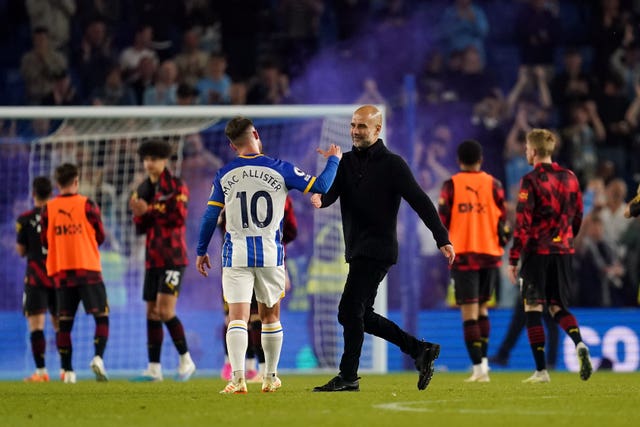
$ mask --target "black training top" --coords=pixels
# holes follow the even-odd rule
[[[322,207],[329,206],[340,197],[343,230],[345,241],[345,256],[347,263],[357,257],[367,257],[395,264],[398,254],[398,245],[396,229],[397,217],[401,199],[404,198],[417,213],[425,224],[432,232],[438,247],[450,244],[447,231],[440,219],[434,204],[417,183],[405,161],[398,155],[388,150],[380,138],[372,145],[364,149],[353,147],[352,151],[344,153],[338,167],[336,178],[328,193],[322,196]]]

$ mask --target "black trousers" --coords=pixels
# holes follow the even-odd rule
[[[356,379],[359,365],[359,360],[364,339],[364,333],[372,334],[398,346],[400,350],[414,358],[417,357],[421,348],[420,341],[403,330],[393,322],[375,312],[373,307],[379,284],[387,273],[390,265],[382,263],[381,261],[368,258],[356,258],[351,261],[345,287],[339,304],[338,319],[343,328],[344,350],[340,364],[340,374],[343,379],[351,381]]]

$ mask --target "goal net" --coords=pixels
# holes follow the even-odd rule
[[[138,108],[118,107],[80,108],[0,108],[0,121],[4,122],[0,157],[1,175],[13,190],[2,198],[3,223],[14,221],[16,215],[30,206],[29,188],[32,178],[42,175],[52,177],[55,167],[65,162],[78,164],[80,171],[80,192],[95,200],[101,208],[107,238],[101,249],[103,272],[111,308],[110,337],[105,356],[106,367],[115,374],[133,372],[146,367],[146,331],[145,308],[141,297],[144,272],[144,236],[136,235],[128,205],[129,196],[145,176],[137,151],[140,143],[151,138],[161,138],[171,143],[175,153],[170,162],[170,169],[184,180],[190,191],[187,238],[190,261],[194,262],[200,217],[206,207],[212,180],[217,170],[234,156],[224,135],[224,127],[228,119],[237,115],[247,116],[254,121],[264,145],[265,154],[286,160],[317,176],[327,161],[314,150],[336,143],[346,150],[350,150],[349,121],[356,106],[300,106],[248,107],[174,107]],[[337,309],[347,272],[344,251],[339,203],[320,210],[313,209],[306,195],[293,191],[291,195],[298,222],[298,238],[287,246],[287,266],[293,287],[283,301],[282,318],[285,336],[280,368],[284,370],[337,369],[342,351],[342,329],[337,320]],[[208,279],[200,278],[192,264],[187,269],[177,311],[185,326],[190,350],[200,371],[218,372],[223,362],[223,319],[220,277],[220,234],[216,233],[208,249],[215,264]],[[93,354],[93,318],[79,314],[72,334],[76,369],[82,373]],[[360,367],[365,371],[384,372],[387,367],[385,342],[366,336]],[[21,293],[24,263],[17,260],[0,271],[4,283],[11,283],[17,296]],[[33,369],[26,329],[20,324],[23,334],[14,335],[14,347],[24,352],[16,357],[16,367],[22,362],[25,371]],[[163,344],[162,363],[167,370],[177,367],[177,355],[167,334]],[[48,324],[47,365],[55,367],[58,362],[53,335]],[[11,250],[15,234],[10,234],[11,246],[3,244],[0,255],[6,260],[16,258]],[[386,314],[386,293],[382,286],[375,310]],[[20,316],[20,298],[2,307]]]

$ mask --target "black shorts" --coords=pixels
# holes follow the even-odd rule
[[[456,303],[459,305],[477,303],[483,303],[489,301],[495,288],[498,285],[500,276],[498,267],[494,268],[488,268],[477,270],[451,270],[451,275],[454,285]]]
[[[74,317],[81,300],[86,314],[97,314],[108,313],[109,307],[104,283],[101,282],[96,284],[88,284],[70,287],[61,287],[56,290],[58,312],[60,316],[70,317]]]
[[[172,268],[153,268],[146,270],[144,279],[143,300],[149,302],[156,301],[158,292],[160,293],[178,296],[180,291],[184,271],[186,267],[174,267]]]
[[[520,270],[521,286],[521,292],[524,302],[531,305],[538,304],[558,305],[566,308],[573,278],[572,255],[568,254],[552,254],[548,255],[532,254],[526,254],[522,259],[522,265]]]
[[[24,287],[23,300],[23,311],[25,316],[30,317],[28,316],[43,314],[48,311],[53,315],[57,315],[56,292],[54,287],[35,286],[27,285]]]

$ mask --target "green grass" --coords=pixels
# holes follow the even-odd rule
[[[640,426],[640,373],[623,374],[598,372],[587,382],[580,381],[577,373],[552,372],[552,382],[548,384],[521,384],[530,372],[493,372],[488,384],[467,384],[462,381],[469,374],[455,373],[437,373],[426,391],[417,391],[415,374],[364,375],[360,383],[361,391],[350,393],[312,393],[310,389],[329,380],[331,375],[282,375],[283,388],[276,393],[261,394],[259,384],[249,384],[249,395],[221,395],[217,392],[226,384],[216,378],[196,378],[186,383],[178,383],[168,380],[161,383],[131,383],[121,379],[101,384],[85,379],[72,386],[57,381],[44,384],[30,384],[19,382],[0,382],[0,424],[4,426],[105,426],[114,427],[137,426],[292,426],[445,426],[449,427],[516,426],[556,427],[561,426]]]

